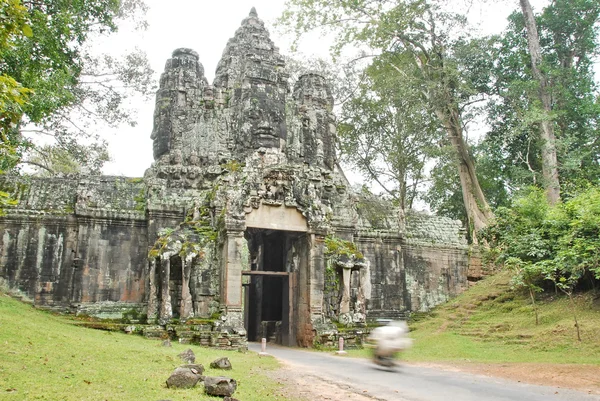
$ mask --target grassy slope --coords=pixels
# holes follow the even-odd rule
[[[60,317],[40,311],[0,294],[0,398],[4,400],[98,400],[202,400],[221,399],[204,396],[202,387],[185,390],[166,389],[165,382],[174,368],[181,364],[177,354],[191,347],[196,355],[196,362],[208,367],[211,361],[221,356],[228,356],[234,369],[224,374],[238,380],[238,389],[234,396],[244,400],[277,400],[278,385],[265,379],[263,372],[277,367],[277,362],[272,358],[260,358],[256,354],[211,350],[204,348],[174,343],[172,348],[162,347],[159,342],[147,340],[139,336],[100,331],[73,326]],[[223,375],[222,371],[207,369],[206,375]]]
[[[581,328],[582,342],[577,341],[572,310],[567,298],[553,294],[545,296],[539,303],[540,324],[536,326],[534,311],[526,294],[509,289],[509,276],[505,273],[499,273],[480,282],[458,297],[438,307],[432,312],[410,322],[411,336],[414,340],[414,346],[402,356],[408,361],[447,361],[571,363],[600,365],[600,298],[595,299],[592,293],[578,295],[576,299],[578,320]],[[366,350],[355,353],[366,355]]]

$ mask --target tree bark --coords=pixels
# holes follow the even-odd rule
[[[468,146],[464,139],[461,121],[459,111],[457,106],[448,102],[445,108],[437,108],[435,111],[437,116],[443,123],[458,160],[459,172],[462,193],[467,215],[469,227],[468,228],[472,234],[472,239],[474,244],[478,244],[478,233],[487,226],[488,222],[493,216],[477,178],[475,166],[468,150]]]
[[[535,301],[535,295],[534,291],[530,286],[529,288],[530,297],[531,299],[533,308],[534,308],[536,322],[536,326],[539,325],[539,318],[537,305]]]
[[[538,82],[539,88],[539,97],[544,111],[549,115],[552,109],[551,98],[548,88],[548,82],[547,78],[540,68],[542,60],[540,43],[535,20],[530,2],[527,0],[519,0],[522,10],[527,31],[527,39],[531,60],[533,77]],[[542,173],[546,190],[547,198],[550,204],[555,205],[560,199],[560,185],[557,166],[557,160],[554,129],[551,121],[546,117],[541,122],[540,136],[542,140]]]

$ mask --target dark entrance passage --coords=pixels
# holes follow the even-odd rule
[[[294,304],[294,282],[295,272],[298,268],[294,263],[294,255],[297,251],[295,245],[299,237],[305,237],[304,233],[253,228],[248,228],[246,232],[250,253],[250,270],[242,271],[245,292],[244,297],[244,319],[249,341],[258,341],[267,337],[267,341],[285,345],[295,345],[295,336],[293,328]]]

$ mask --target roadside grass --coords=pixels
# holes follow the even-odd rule
[[[484,362],[497,362],[580,364],[600,365],[600,297],[592,292],[578,294],[576,298],[577,316],[581,330],[582,342],[577,341],[572,309],[567,298],[558,294],[546,294],[538,300],[539,325],[535,325],[535,314],[529,298],[526,294],[510,288],[510,278],[507,273],[501,272],[483,280],[459,296],[426,314],[417,314],[409,323],[414,346],[402,354],[402,359],[409,361]],[[349,355],[365,357],[370,355],[370,350],[351,350]]]
[[[146,339],[140,336],[88,329],[72,325],[63,317],[38,310],[0,293],[0,400],[116,400],[217,400],[222,398],[205,396],[202,386],[191,389],[181,390],[167,389],[164,383],[176,366],[183,364],[177,354],[191,347],[196,356],[196,363],[201,363],[207,368],[204,374],[215,376],[225,375],[236,379],[238,387],[234,397],[247,401],[280,400],[284,398],[280,393],[279,385],[263,376],[265,372],[277,368],[278,364],[274,358],[260,357],[256,354],[214,350],[196,346],[173,343],[171,347],[163,347],[160,342]],[[228,356],[234,369],[225,372],[208,368],[210,362],[222,356]]]

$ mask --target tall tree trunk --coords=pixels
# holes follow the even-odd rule
[[[474,244],[478,244],[478,235],[481,230],[487,226],[488,222],[493,216],[479,183],[476,174],[475,166],[468,150],[468,146],[464,139],[461,120],[457,106],[449,103],[446,108],[439,108],[435,111],[437,116],[443,123],[458,160],[460,181],[463,198],[467,214],[469,229],[472,234],[472,239]]]
[[[530,286],[529,285],[529,290],[530,296],[534,310],[535,314],[536,325],[539,325],[539,317],[537,305],[535,301],[535,293],[532,287]]]
[[[551,109],[551,97],[548,88],[548,81],[545,75],[540,68],[542,60],[541,51],[537,27],[530,2],[527,0],[519,0],[522,10],[527,31],[527,39],[532,65],[532,70],[534,78],[538,83],[539,87],[539,97],[543,108],[547,115],[550,115]],[[541,130],[540,134],[542,141],[542,172],[546,189],[547,198],[550,204],[556,204],[560,198],[560,186],[557,165],[557,159],[555,141],[555,137],[552,122],[545,118],[541,121]]]

